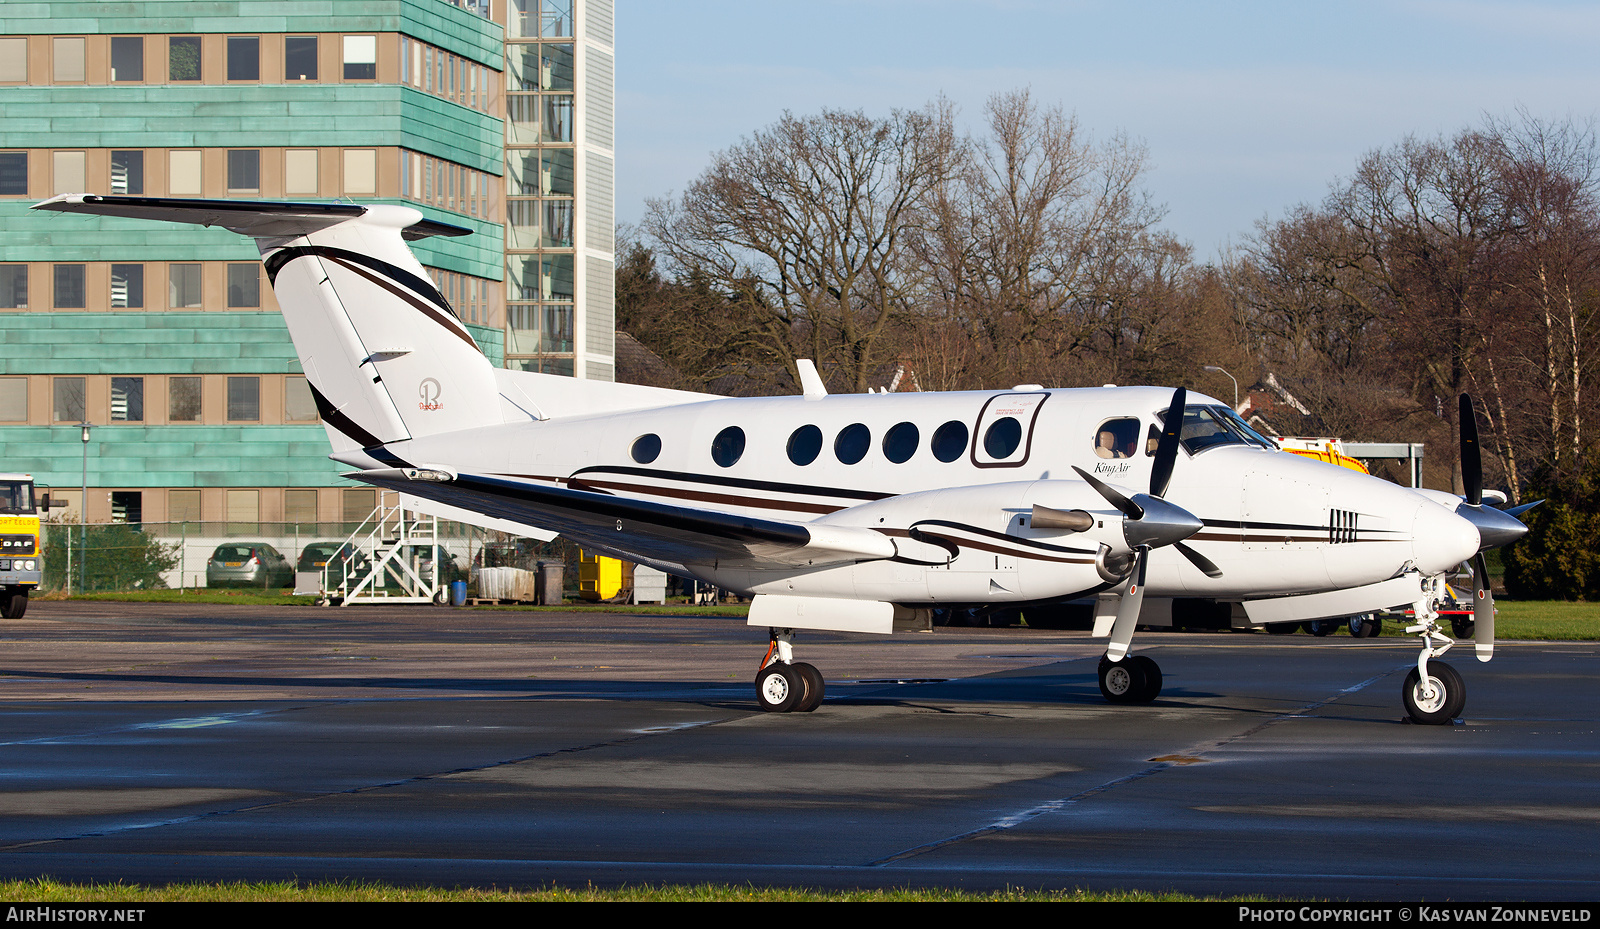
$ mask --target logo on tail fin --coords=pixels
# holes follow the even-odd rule
[[[440,400],[442,389],[440,383],[435,379],[430,377],[422,380],[419,385],[419,393],[420,401],[417,409],[424,410],[438,410],[444,407]]]

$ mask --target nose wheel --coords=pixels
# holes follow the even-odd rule
[[[1407,634],[1417,634],[1422,640],[1422,649],[1415,667],[1410,670],[1403,684],[1402,695],[1408,716],[1415,723],[1426,725],[1448,725],[1462,713],[1465,703],[1465,688],[1463,680],[1453,668],[1437,659],[1447,652],[1455,642],[1441,631],[1436,607],[1444,595],[1444,581],[1442,575],[1427,579],[1423,587],[1423,595],[1412,605],[1417,624],[1406,627]]]
[[[1147,703],[1156,699],[1162,689],[1163,679],[1159,666],[1151,659],[1143,655],[1131,655],[1119,661],[1112,661],[1108,656],[1102,656],[1099,663],[1099,686],[1104,697],[1112,703]]]
[[[809,663],[792,661],[792,630],[772,630],[769,647],[755,681],[758,705],[766,712],[811,712],[821,704],[826,690],[821,672]]]

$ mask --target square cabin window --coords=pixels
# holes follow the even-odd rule
[[[228,150],[228,191],[233,192],[260,192],[260,150]]]
[[[143,80],[144,60],[144,40],[142,36],[111,37],[111,81],[116,82],[139,82]]]
[[[201,69],[202,61],[201,40],[199,36],[171,36],[169,40],[169,80],[174,82],[197,81],[201,80]]]
[[[260,76],[259,61],[259,36],[229,36],[227,40],[227,80],[232,81],[258,81]]]
[[[228,307],[233,308],[259,308],[261,304],[260,297],[260,265],[256,263],[242,264],[227,264],[228,286]]]
[[[376,80],[376,37],[372,35],[348,35],[343,37],[343,76],[345,80]]]
[[[286,36],[285,41],[285,79],[289,81],[318,81],[318,36]]]

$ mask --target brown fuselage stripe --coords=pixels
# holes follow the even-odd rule
[[[401,299],[449,331],[481,354],[482,350],[469,334],[453,325],[445,316],[432,307],[391,283],[359,266],[333,255],[323,255],[330,261],[368,280]]]
[[[1093,564],[1093,558],[1065,558],[1042,555],[1032,550],[1021,550],[985,542],[957,538],[923,529],[922,534],[934,538],[942,539],[962,549],[973,549],[1030,560],[1070,564]]]

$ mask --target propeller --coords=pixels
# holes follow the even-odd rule
[[[1492,659],[1494,648],[1494,607],[1491,583],[1483,551],[1515,541],[1528,531],[1518,517],[1543,501],[1526,504],[1502,511],[1483,504],[1481,447],[1473,402],[1470,395],[1463,393],[1459,399],[1460,460],[1465,498],[1455,512],[1475,524],[1480,534],[1480,549],[1471,561],[1474,591],[1474,636],[1476,657],[1484,663]]]
[[[1130,499],[1080,468],[1074,467],[1079,476],[1124,515],[1123,530],[1125,540],[1134,553],[1130,585],[1120,599],[1106,654],[1111,661],[1120,661],[1127,653],[1142,605],[1148,557],[1152,548],[1172,545],[1207,576],[1220,577],[1222,572],[1217,566],[1182,542],[1203,528],[1202,521],[1188,511],[1163,499],[1174,470],[1186,403],[1186,389],[1181,387],[1175,390],[1164,421],[1152,468],[1149,494],[1136,494]]]

